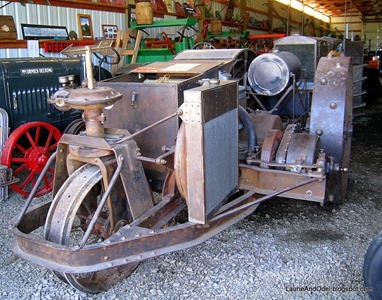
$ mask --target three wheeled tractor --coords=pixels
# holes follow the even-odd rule
[[[131,67],[125,74],[99,83],[93,82],[91,68],[87,68],[88,85],[82,88],[62,87],[49,100],[58,109],[65,111],[72,109],[82,110],[86,130],[77,135],[64,134],[58,143],[57,151],[46,165],[54,161],[55,170],[52,198],[33,206],[33,191],[19,215],[12,221],[11,232],[17,238],[13,248],[16,255],[52,270],[61,280],[84,292],[95,293],[106,289],[117,280],[128,276],[141,261],[201,243],[254,212],[260,203],[275,196],[316,202],[322,205],[326,202],[344,201],[348,174],[352,125],[352,84],[351,59],[347,57],[324,57],[314,64],[315,79],[312,88],[303,90],[299,84],[304,78],[300,60],[296,55],[282,52],[256,57],[252,51],[244,49],[224,50],[185,50],[170,61]],[[269,100],[275,104],[268,108],[267,98],[271,96],[280,97]]]

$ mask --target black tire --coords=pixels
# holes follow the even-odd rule
[[[365,255],[363,271],[363,276],[365,285],[369,288],[369,295],[372,300],[377,299],[382,299],[382,232],[380,232],[372,241],[368,248],[368,249]]]
[[[73,121],[65,128],[63,133],[65,134],[69,134],[78,135],[81,131],[85,131],[86,127],[85,126],[85,122],[81,119],[77,119]]]
[[[192,49],[196,50],[199,49],[215,49],[215,48],[211,43],[205,42],[201,42],[196,44],[195,44]]]

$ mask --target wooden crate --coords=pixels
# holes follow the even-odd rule
[[[11,40],[16,40],[17,38],[17,33],[15,24],[13,18],[13,16],[1,15],[0,18],[0,39],[6,40],[4,39]]]

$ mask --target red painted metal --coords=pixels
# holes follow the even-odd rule
[[[14,176],[20,178],[20,181],[10,186],[13,190],[25,196],[29,195],[38,177],[50,156],[57,149],[57,143],[61,137],[60,131],[53,125],[43,122],[30,122],[20,126],[12,132],[5,144],[1,159],[1,163],[13,169]],[[50,168],[44,178],[43,182],[37,191],[36,196],[41,196],[48,193],[52,190],[54,169]]]
[[[159,48],[166,47],[174,54],[175,54],[175,50],[174,49],[171,41],[166,33],[167,32],[162,32],[163,40],[147,41],[146,43],[146,47],[149,48]]]
[[[287,35],[284,33],[280,34],[267,34],[255,35],[251,35],[247,37],[252,40],[253,39],[266,39],[273,38],[275,39],[284,37]]]

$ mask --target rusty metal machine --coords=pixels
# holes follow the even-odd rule
[[[59,142],[56,155],[54,187],[51,199],[31,207],[32,194],[28,199],[22,211],[12,222],[11,231],[16,237],[14,251],[16,255],[50,269],[63,281],[84,292],[94,293],[107,289],[114,281],[129,275],[141,261],[167,253],[199,244],[252,213],[260,203],[275,196],[321,203],[345,198],[351,134],[351,61],[345,57],[322,58],[317,67],[312,104],[309,125],[301,126],[298,119],[291,119],[286,123],[276,114],[265,111],[250,111],[246,110],[247,72],[254,57],[250,50],[234,49],[230,50],[186,50],[177,55],[172,61],[153,63],[136,67],[125,74],[95,85],[88,67],[88,87],[75,89],[61,88],[49,100],[59,109],[82,109],[87,130],[77,135],[64,134]],[[280,82],[287,88],[294,68]]]

